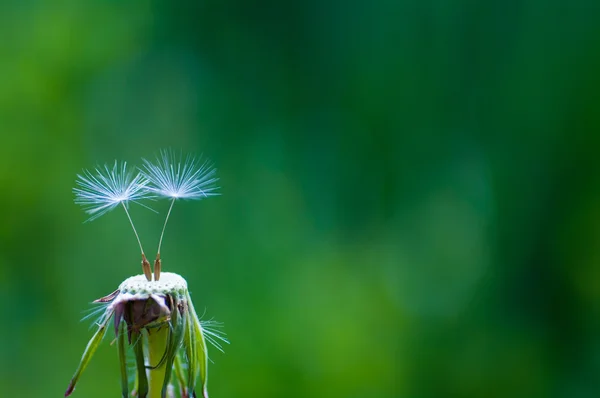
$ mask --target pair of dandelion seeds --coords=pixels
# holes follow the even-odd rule
[[[180,199],[198,200],[216,195],[216,170],[208,163],[199,163],[192,157],[176,157],[172,151],[161,151],[155,162],[143,159],[143,167],[135,171],[128,168],[126,163],[115,162],[113,167],[105,166],[79,175],[74,190],[76,203],[83,206],[91,221],[118,207],[122,207],[132,227],[141,251],[143,274],[131,277],[122,282],[116,291],[95,301],[100,307],[88,316],[99,315],[98,328],[86,347],[78,367],[65,393],[66,397],[72,393],[79,378],[105,335],[111,319],[113,319],[119,359],[122,397],[136,396],[142,398],[208,398],[207,385],[207,340],[221,350],[220,342],[228,342],[216,328],[220,325],[211,321],[200,321],[196,313],[189,294],[186,280],[178,274],[161,271],[160,248],[167,223],[175,202]],[[130,201],[146,207],[140,201],[165,198],[171,201],[160,236],[153,274],[128,209]],[[128,357],[133,357],[135,369],[131,373],[128,364]]]

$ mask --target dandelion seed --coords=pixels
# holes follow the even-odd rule
[[[76,183],[78,187],[74,188],[75,198],[75,203],[83,206],[86,212],[92,216],[86,221],[91,221],[103,215],[121,204],[130,222],[139,245],[142,257],[142,267],[148,280],[152,280],[150,265],[145,255],[141,242],[126,205],[131,201],[149,208],[138,201],[154,197],[147,187],[148,181],[140,172],[134,176],[132,171],[128,169],[126,161],[119,164],[116,160],[111,170],[106,164],[103,168],[96,168],[96,175],[85,169],[83,175],[79,175]]]
[[[119,164],[116,160],[111,170],[106,164],[103,168],[96,168],[96,174],[92,174],[89,170],[84,170],[83,174],[78,175],[76,183],[78,187],[74,188],[75,198],[75,203],[83,206],[86,213],[91,216],[87,221],[91,221],[103,215],[116,207],[120,204],[127,205],[129,201],[137,203],[143,199],[149,198],[153,196],[147,188],[148,180],[140,173],[133,175],[132,170],[128,170],[126,162]]]
[[[188,155],[183,163],[181,154],[177,159],[172,150],[161,150],[155,164],[143,158],[144,167],[141,171],[144,178],[149,182],[147,189],[159,196],[171,199],[171,204],[167,213],[160,237],[154,268],[154,278],[159,281],[161,269],[160,251],[165,230],[175,201],[179,199],[185,199],[198,200],[217,195],[215,191],[219,188],[215,184],[218,180],[215,168],[207,161],[201,164],[193,157]]]
[[[148,189],[159,196],[175,199],[185,199],[198,200],[219,194],[215,192],[218,188],[214,185],[219,179],[215,177],[216,173],[216,169],[207,161],[201,164],[193,157],[188,155],[183,163],[181,156],[177,159],[172,150],[161,150],[155,164],[143,158],[144,168],[141,172],[145,179],[149,180]]]

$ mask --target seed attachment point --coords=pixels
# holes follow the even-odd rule
[[[154,280],[159,282],[161,270],[161,264],[160,253],[157,253],[157,255],[154,264]]]
[[[152,281],[152,275],[151,266],[144,253],[142,253],[142,268],[145,276],[148,281]]]

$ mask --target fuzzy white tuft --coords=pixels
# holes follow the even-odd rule
[[[140,200],[153,197],[152,193],[147,189],[148,180],[140,173],[134,175],[132,171],[128,169],[126,161],[119,164],[116,160],[112,168],[107,165],[95,169],[95,174],[87,170],[78,176],[76,183],[77,187],[73,189],[75,196],[75,203],[84,206],[85,212],[92,216],[87,221],[93,220],[113,209],[121,203],[125,205],[130,201],[137,203]]]
[[[184,162],[182,156],[176,157],[172,151],[168,150],[162,150],[156,160],[156,164],[143,158],[144,167],[141,171],[145,179],[149,181],[147,189],[159,196],[175,199],[187,199],[198,200],[219,194],[215,192],[218,188],[215,184],[218,180],[216,176],[216,170],[209,162],[199,163],[193,156],[187,156]]]

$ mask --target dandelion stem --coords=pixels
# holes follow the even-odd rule
[[[150,264],[146,258],[140,239],[126,206],[124,202],[121,202],[122,205],[129,220],[137,240],[141,251],[142,259],[142,265],[143,271],[148,281],[152,281],[152,276],[150,268]]]
[[[168,346],[169,329],[169,325],[164,325],[156,329],[148,329],[148,356],[149,364],[152,365],[159,363],[164,356]],[[166,373],[167,368],[165,363],[161,363],[163,364],[155,369],[150,369],[148,372],[149,393],[147,398],[161,398],[161,394]]]
[[[157,254],[154,265],[154,278],[157,282],[160,278],[161,268],[160,251],[164,234],[169,217],[176,199],[177,198],[173,198],[166,217],[161,234],[158,247]]]
[[[122,205],[129,220],[135,235],[139,245],[141,252],[142,256],[144,253],[143,248],[141,242],[141,241],[135,228],[134,224],[126,207],[124,202],[121,202]]]
[[[163,227],[159,242],[158,249],[157,253],[160,254],[160,251],[164,234],[169,217],[172,209],[175,202],[176,198],[173,198],[166,217]]]

